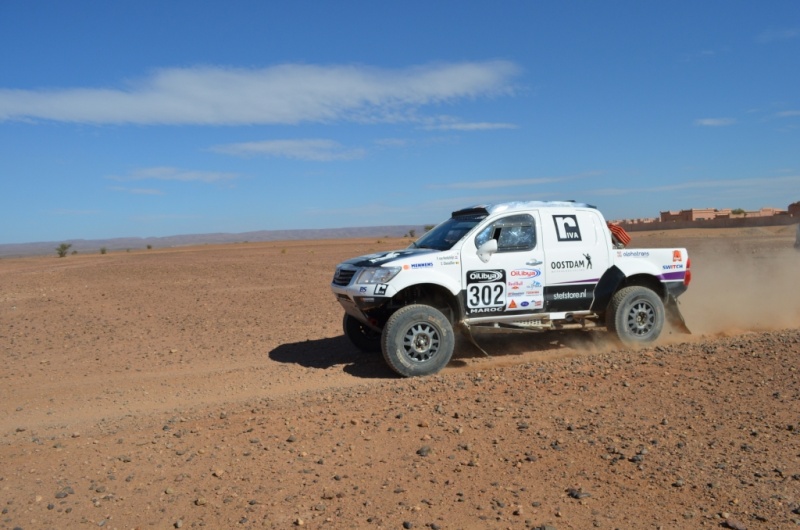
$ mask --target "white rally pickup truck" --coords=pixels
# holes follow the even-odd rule
[[[451,218],[432,229],[406,249],[363,256],[338,264],[330,288],[345,310],[343,331],[354,345],[364,351],[381,351],[388,365],[402,376],[433,375],[449,363],[455,346],[454,330],[459,330],[482,351],[473,338],[472,329],[539,331],[605,326],[627,344],[655,342],[667,320],[678,329],[688,332],[677,307],[677,297],[687,289],[691,278],[689,258],[686,249],[625,249],[629,236],[608,222],[594,206],[569,202],[545,202],[533,201],[477,206],[454,212]]]

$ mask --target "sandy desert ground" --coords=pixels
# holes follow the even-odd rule
[[[403,239],[252,243],[86,255],[1,259],[0,271],[0,528],[388,528],[693,529],[698,528],[775,529],[800,527],[800,253],[792,249],[795,227],[635,232],[632,247],[686,246],[692,256],[693,282],[680,304],[693,335],[665,334],[661,343],[639,350],[622,348],[602,331],[479,337],[493,358],[487,359],[462,340],[450,365],[436,377],[397,379],[378,356],[359,354],[341,334],[342,313],[328,288],[335,264],[348,257],[407,245]]]

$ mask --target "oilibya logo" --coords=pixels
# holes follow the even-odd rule
[[[560,241],[580,241],[582,240],[576,217],[575,215],[553,215],[557,238]]]

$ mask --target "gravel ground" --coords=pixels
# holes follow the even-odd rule
[[[792,249],[794,226],[733,230],[687,230],[633,234],[635,247],[686,245],[692,257],[693,282],[680,305],[693,335],[667,333],[659,344],[637,350],[622,348],[602,331],[478,337],[490,360],[462,340],[450,365],[436,377],[397,379],[379,356],[360,355],[341,335],[342,312],[327,288],[336,262],[352,256],[407,245],[402,239],[256,243],[85,255],[0,259],[0,342],[3,358],[0,383],[0,528],[394,528],[689,529],[698,528],[773,529],[800,527],[800,283],[797,277],[800,254]]]

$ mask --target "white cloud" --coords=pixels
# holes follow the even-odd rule
[[[444,130],[467,131],[493,130],[502,129],[517,129],[516,125],[509,123],[476,122],[478,123],[452,123],[436,125],[429,125],[422,128],[428,130]]]
[[[109,188],[113,191],[135,195],[163,195],[162,190],[143,188],[137,188],[115,187]]]
[[[773,29],[765,31],[756,37],[756,41],[763,44],[775,42],[791,40],[800,37],[800,29],[796,28],[775,30]]]
[[[231,173],[198,171],[184,170],[171,167],[152,167],[135,169],[126,175],[118,176],[108,176],[110,180],[123,181],[154,180],[180,181],[185,182],[198,181],[208,183],[235,179],[238,175]]]
[[[732,118],[706,118],[694,120],[695,125],[709,127],[719,127],[730,126],[736,123],[736,120]]]
[[[750,193],[762,190],[792,190],[800,189],[800,174],[775,177],[760,177],[741,179],[723,179],[690,181],[646,188],[636,188],[632,187],[622,188],[603,188],[585,191],[590,195],[614,195],[637,194],[648,194],[686,190],[714,190],[714,195],[723,192],[728,193],[734,190],[741,190]]]
[[[372,143],[381,147],[392,148],[398,148],[405,147],[413,143],[414,141],[409,139],[401,138],[385,138],[376,140]]]
[[[100,210],[83,210],[61,209],[53,209],[50,213],[54,215],[65,216],[89,216],[96,215],[102,213]]]
[[[385,69],[344,65],[324,66],[289,64],[257,69],[206,67],[161,69],[141,81],[122,88],[100,88],[0,89],[0,121],[37,119],[96,124],[156,124],[234,125],[243,124],[294,124],[302,122],[329,122],[339,120],[368,121],[395,121],[412,119],[415,109],[425,105],[454,102],[458,100],[513,93],[511,80],[520,70],[514,63],[504,61],[435,64],[398,69]]]
[[[407,213],[414,210],[406,207],[389,206],[385,204],[377,203],[372,203],[368,204],[363,204],[356,207],[348,208],[309,208],[304,211],[309,215],[324,217],[347,217],[368,218],[373,217],[384,218],[390,214],[400,214]]]
[[[443,184],[431,184],[426,187],[430,189],[492,189],[506,187],[514,187],[531,186],[555,183],[559,183],[582,178],[601,175],[603,172],[596,171],[592,171],[580,174],[556,177],[547,177],[524,179],[497,179],[478,181],[471,181]]]
[[[365,150],[358,148],[348,150],[335,141],[322,139],[303,139],[299,140],[273,140],[220,145],[212,147],[212,151],[220,153],[238,156],[256,156],[278,157],[303,160],[324,161],[357,159],[365,157]]]
[[[800,110],[789,110],[785,111],[777,112],[776,116],[781,118],[792,117],[800,116]]]
[[[412,206],[391,206],[380,203],[367,204],[352,208],[333,208],[329,209],[319,208],[307,209],[306,214],[316,216],[367,219],[379,225],[390,213],[396,218],[402,219],[401,224],[440,222],[448,218],[453,211],[478,205],[483,205],[522,200],[551,200],[557,196],[553,193],[537,193],[533,195],[522,196],[518,193],[454,197],[416,203]]]
[[[671,191],[686,189],[706,189],[729,190],[733,188],[746,188],[757,189],[765,187],[774,189],[783,186],[788,185],[797,186],[800,190],[800,175],[789,175],[791,176],[754,178],[742,179],[726,179],[684,182],[677,184],[654,187],[647,190],[652,192]]]

